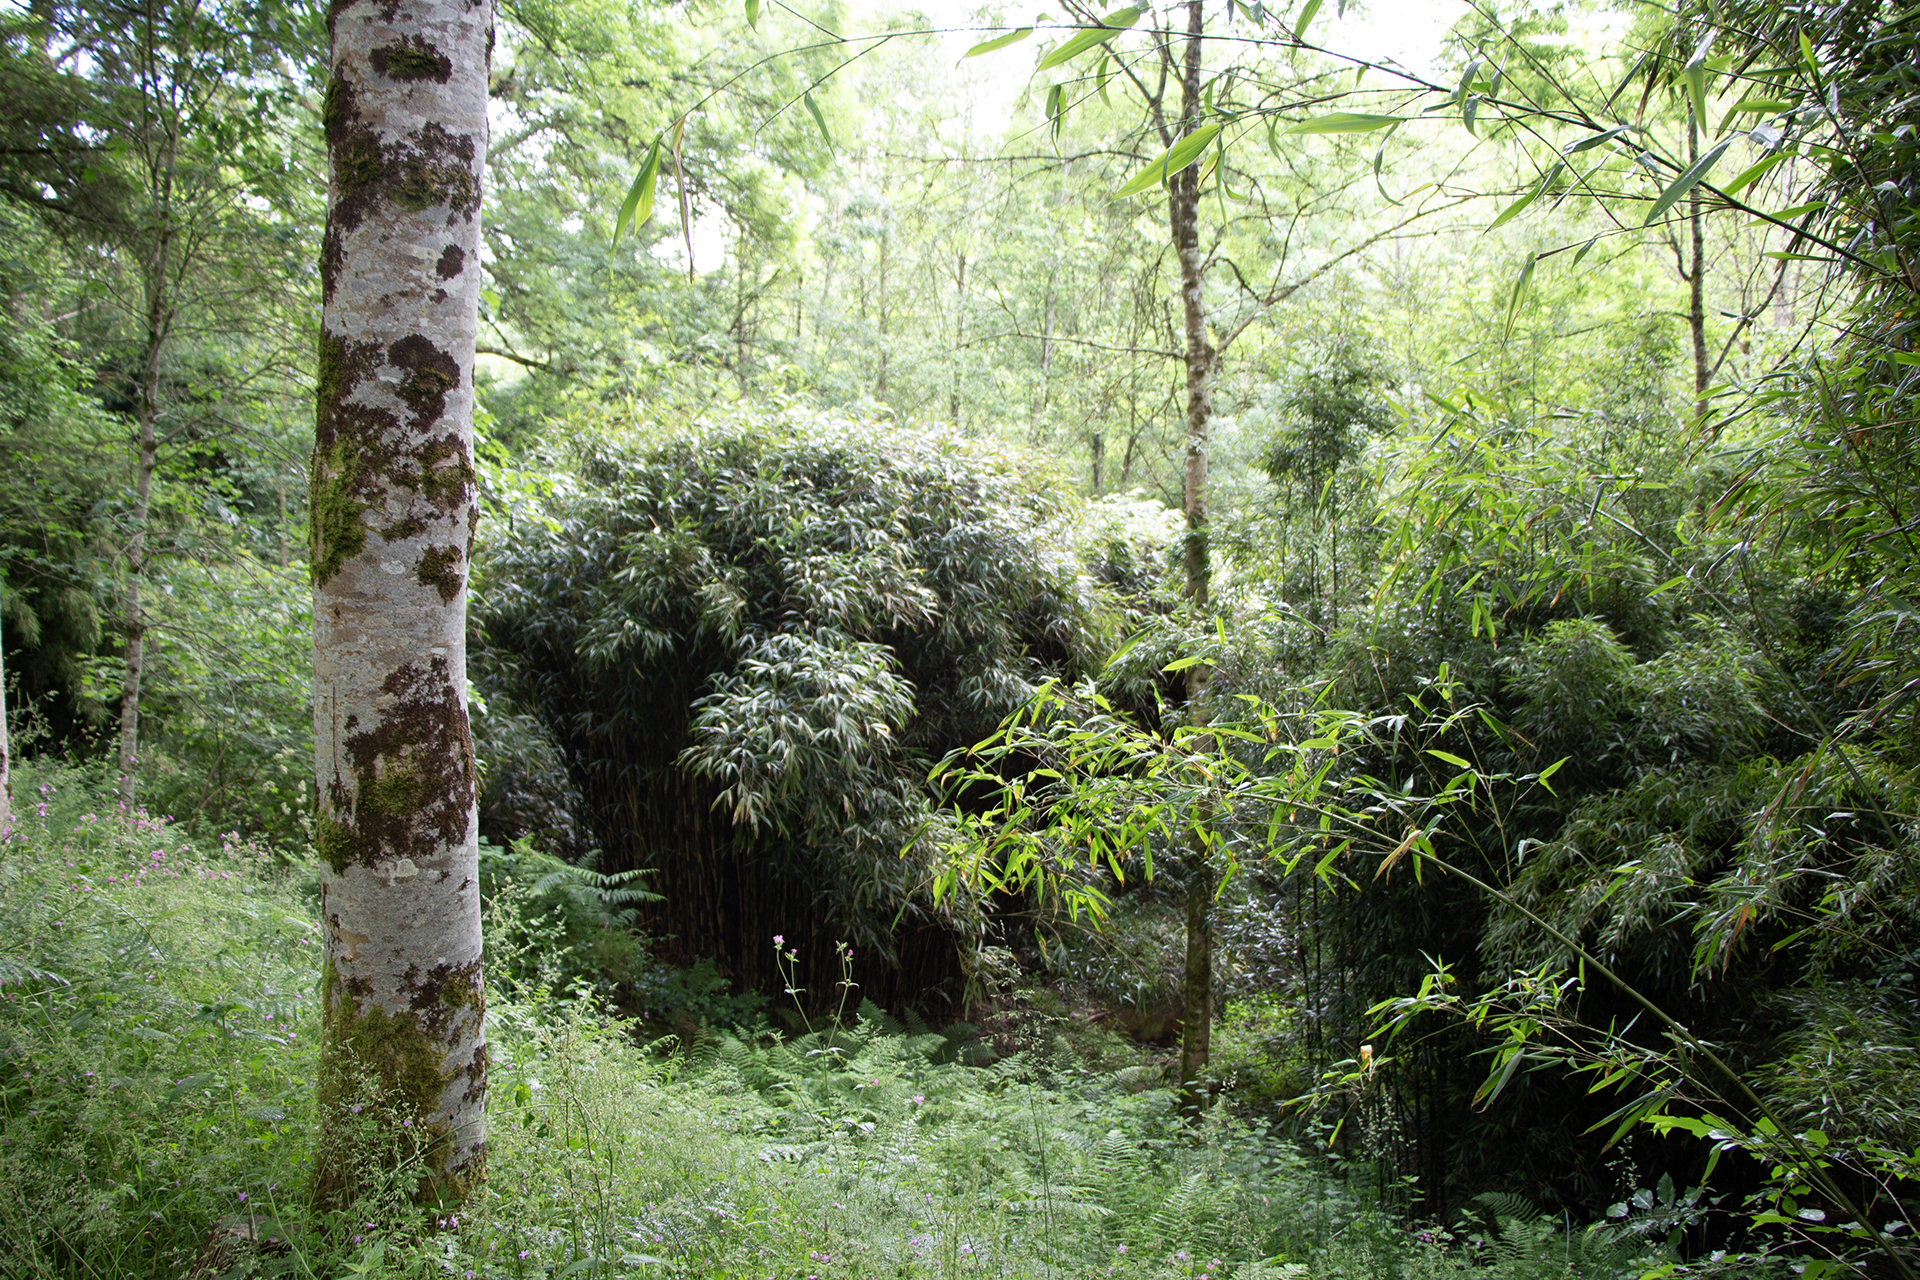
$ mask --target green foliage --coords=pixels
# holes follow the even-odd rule
[[[640,982],[648,966],[647,938],[638,928],[639,908],[660,898],[644,888],[646,868],[604,873],[539,850],[524,836],[505,848],[482,841],[479,853],[480,889],[490,920],[485,961],[496,982],[518,982],[563,992],[590,992],[605,1000],[621,1000]]]
[[[27,1280],[187,1273],[423,1277],[469,1270],[486,1280],[610,1273],[644,1265],[670,1276],[1048,1275],[1097,1273],[1156,1280],[1222,1275],[1340,1274],[1358,1249],[1393,1273],[1536,1277],[1550,1258],[1598,1258],[1588,1243],[1530,1227],[1522,1245],[1451,1253],[1409,1239],[1277,1136],[1218,1114],[1197,1130],[1181,1125],[1172,1096],[1135,1069],[1112,1074],[980,1059],[964,1026],[937,1032],[864,1005],[857,1020],[784,1040],[721,1035],[675,1055],[638,1045],[626,1024],[531,978],[491,992],[490,1179],[456,1215],[412,1205],[404,1132],[392,1131],[399,1171],[335,1217],[307,1209],[317,1005],[310,977],[318,942],[309,883],[287,876],[264,850],[235,843],[217,851],[154,819],[123,827],[100,815],[80,777],[28,769],[25,813],[0,866],[0,1223],[0,1270]],[[530,900],[614,910],[623,888],[509,849],[492,854],[493,874],[545,886],[534,900],[495,881],[491,944],[499,955],[530,927]]]
[[[16,822],[0,867],[0,1222],[0,1271],[24,1280],[58,1276],[175,1274],[191,1263],[221,1221],[271,1223],[304,1205],[304,1165],[311,1141],[312,1071],[317,1042],[313,974],[320,948],[311,910],[270,849],[248,843],[192,843],[176,824],[142,814],[128,822],[74,771],[27,768],[17,775]]]
[[[538,716],[560,752],[609,869],[652,865],[666,906],[646,919],[681,963],[710,955],[748,988],[772,989],[765,939],[784,932],[812,956],[844,937],[877,963],[861,977],[870,996],[928,992],[943,978],[958,978],[956,950],[977,926],[970,902],[934,904],[924,896],[928,854],[898,855],[931,814],[923,778],[929,760],[983,735],[1049,671],[1079,671],[1099,656],[1110,599],[1081,564],[1062,497],[1014,458],[955,438],[791,413],[767,420],[742,413],[689,429],[605,430],[581,440],[577,481],[555,479],[550,497],[530,505],[486,566],[481,649],[491,705],[515,704]],[[913,971],[890,978],[915,930],[924,938]]]
[[[1303,1060],[1297,1013],[1283,1004],[1277,994],[1264,992],[1226,1003],[1212,1041],[1212,1071],[1228,1083],[1235,1104],[1256,1112],[1267,1112],[1304,1094],[1308,1085],[1308,1064]]]

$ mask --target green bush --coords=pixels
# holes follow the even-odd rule
[[[952,433],[798,412],[762,416],[741,405],[710,421],[662,426],[588,422],[484,562],[474,655],[494,720],[535,715],[556,749],[607,871],[649,866],[664,903],[644,915],[664,957],[681,966],[709,956],[747,988],[778,990],[767,941],[779,933],[816,959],[844,940],[856,946],[864,994],[890,1007],[909,999],[960,998],[965,962],[986,928],[971,900],[931,901],[933,838],[914,838],[939,820],[928,800],[927,769],[950,750],[980,740],[1046,676],[1091,671],[1112,647],[1117,603],[1087,562],[1113,550],[1081,530],[1078,508],[1043,467]],[[489,800],[500,813],[566,808],[561,786],[523,774],[528,795]]]

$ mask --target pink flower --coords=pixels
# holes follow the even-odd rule
[[[784,935],[774,935],[773,940],[777,947],[784,944]]]

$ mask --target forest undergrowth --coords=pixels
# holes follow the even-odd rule
[[[962,1028],[901,1025],[871,1006],[779,1036],[765,1030],[648,1042],[582,984],[554,986],[572,961],[526,882],[496,888],[490,904],[490,1179],[463,1208],[438,1213],[413,1202],[409,1133],[387,1135],[398,1172],[350,1209],[323,1215],[307,1208],[318,1028],[316,890],[311,870],[259,842],[193,839],[166,818],[117,812],[104,785],[74,768],[27,770],[0,874],[0,1273],[10,1277],[563,1277],[619,1274],[788,1280],[895,1276],[1300,1278],[1326,1276],[1637,1277],[1668,1259],[1655,1248],[1571,1224],[1487,1211],[1474,1226],[1413,1228],[1369,1199],[1370,1182],[1318,1159],[1289,1135],[1216,1106],[1201,1123],[1183,1122],[1174,1093],[1152,1065],[1093,1070],[1053,1046],[997,1057]]]

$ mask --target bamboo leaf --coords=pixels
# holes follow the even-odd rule
[[[745,0],[745,15],[750,27],[756,29],[760,6],[760,0]]]
[[[1337,112],[1300,122],[1283,131],[1288,134],[1339,134],[1368,132],[1393,126],[1403,121],[1404,117],[1350,112]]]
[[[1793,110],[1799,104],[1786,100],[1762,98],[1747,98],[1733,105],[1728,112],[1729,116],[1745,113],[1773,115]]]
[[[1784,150],[1765,157],[1744,171],[1720,190],[1730,197],[1756,182],[1774,167],[1783,161],[1790,153]]]
[[[1161,156],[1138,173],[1115,192],[1115,198],[1131,197],[1158,185],[1194,164],[1205,152],[1221,129],[1223,122],[1215,121],[1200,126],[1192,133],[1177,141]]]
[[[1544,193],[1554,178],[1566,167],[1563,160],[1550,167],[1535,186],[1527,193],[1503,210],[1488,227],[1488,231],[1498,228],[1520,214]]]
[[[1694,117],[1701,128],[1705,128],[1707,120],[1705,99],[1706,69],[1706,56],[1716,36],[1716,32],[1710,29],[1696,47],[1683,69],[1694,111]]]
[[[1510,1051],[1498,1073],[1483,1083],[1473,1100],[1476,1105],[1491,1104],[1505,1088],[1526,1056],[1525,1050],[1516,1048]]]
[[[1776,211],[1768,215],[1772,220],[1787,221],[1827,208],[1827,203],[1823,201],[1815,201]]]
[[[662,161],[662,141],[657,136],[649,149],[637,174],[618,212],[612,243],[617,245],[620,236],[630,223],[637,229],[651,217],[658,176]]]
[[[962,60],[994,52],[1012,45],[1026,39],[1032,35],[1034,28],[1029,26],[1019,28],[1008,34],[976,44],[968,49],[962,56]]]
[[[1305,32],[1322,6],[1322,0],[1308,0],[1303,6],[1295,24],[1293,33],[1296,44],[1304,39]]]
[[[1502,341],[1508,340],[1517,315],[1518,308],[1529,286],[1538,259],[1537,255],[1530,255],[1514,284],[1508,306]]]
[[[1660,194],[1642,225],[1650,225],[1666,214],[1668,210],[1701,181],[1735,140],[1730,138],[1720,142],[1706,152]]]
[[[1571,156],[1602,145],[1632,131],[1633,126],[1623,124],[1577,140],[1565,146],[1562,150],[1563,156]]]
[[[1044,71],[1060,65],[1096,46],[1104,44],[1134,24],[1143,12],[1139,7],[1128,7],[1113,11],[1102,18],[1100,27],[1083,28],[1046,56],[1037,64],[1036,71]]]
[[[818,127],[820,132],[830,151],[834,148],[830,131],[822,111],[812,94],[810,90],[803,94],[803,102]]]

